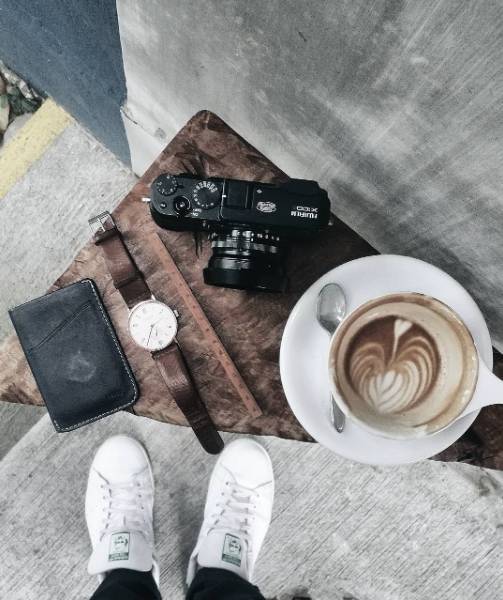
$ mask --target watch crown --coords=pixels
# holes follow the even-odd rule
[[[173,311],[174,315],[178,318],[180,317],[180,315],[178,311],[179,310],[174,309]]]

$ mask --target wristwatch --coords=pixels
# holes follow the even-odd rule
[[[219,453],[224,445],[223,441],[215,427],[195,387],[186,362],[176,338],[178,323],[178,312],[153,296],[142,274],[136,265],[124,242],[123,238],[110,213],[104,212],[88,221],[94,235],[94,241],[102,250],[115,287],[121,294],[129,310],[129,332],[134,342],[144,349],[150,351],[163,379],[176,403],[185,416],[201,444],[206,451],[213,454]]]

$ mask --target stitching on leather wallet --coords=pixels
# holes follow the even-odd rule
[[[76,428],[98,420],[113,413],[125,408],[136,401],[138,397],[138,386],[133,378],[129,367],[126,361],[123,353],[119,345],[113,330],[102,307],[100,299],[97,294],[92,281],[88,279],[80,280],[80,283],[89,285],[95,297],[104,321],[110,333],[122,362],[125,371],[130,381],[134,391],[133,402],[128,402],[91,418],[72,425],[68,427],[61,427],[56,419],[51,417],[56,427],[61,431],[70,431]]]
[[[91,422],[106,416],[129,405],[134,403],[138,398],[138,387],[133,377],[129,366],[120,347],[114,332],[102,307],[101,302],[94,288],[93,282],[89,279],[85,279],[80,283],[87,283],[91,288],[98,304],[103,319],[114,342],[117,352],[121,359],[122,364],[134,391],[133,402],[127,402],[124,404],[101,414],[91,419],[81,422],[80,425],[84,425]]]
[[[96,421],[100,419],[116,412],[127,407],[128,407],[129,403],[125,403],[127,404],[116,407],[98,415],[85,420],[67,427],[62,427],[56,419],[51,416],[52,420],[57,427],[59,431],[63,432],[67,432]],[[119,393],[115,395],[105,399],[109,400],[114,397],[118,397]],[[134,400],[136,402],[136,394]],[[135,395],[136,393],[136,385],[135,388]]]
[[[91,305],[90,301],[87,301],[77,308],[74,313],[73,313],[59,324],[55,329],[48,334],[39,342],[34,346],[28,349],[27,352],[32,352],[38,349],[58,333],[79,316],[85,309]]]

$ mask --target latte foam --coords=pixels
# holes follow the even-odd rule
[[[348,352],[346,368],[350,379],[361,397],[372,409],[381,414],[392,414],[406,410],[421,400],[430,389],[438,374],[440,360],[434,341],[426,331],[408,320],[392,317],[386,317],[364,327],[355,338]]]
[[[430,433],[442,428],[460,414],[470,400],[476,385],[478,364],[476,351],[470,334],[458,316],[445,305],[437,300],[420,294],[404,293],[378,298],[360,307],[341,324],[332,342],[330,357],[330,370],[338,391],[350,411],[357,419],[391,437],[408,437]]]

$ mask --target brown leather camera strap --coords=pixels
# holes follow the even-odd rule
[[[152,295],[141,273],[134,262],[122,238],[121,232],[119,231],[110,215],[107,216],[100,221],[101,227],[94,235],[95,244],[102,248],[107,265],[115,287],[121,294],[126,304],[130,308],[142,301],[150,299]]]
[[[202,401],[193,384],[182,353],[176,342],[165,349],[152,353],[161,374],[177,405],[183,413],[202,446],[208,453],[217,454],[223,449],[224,443],[213,423]]]

